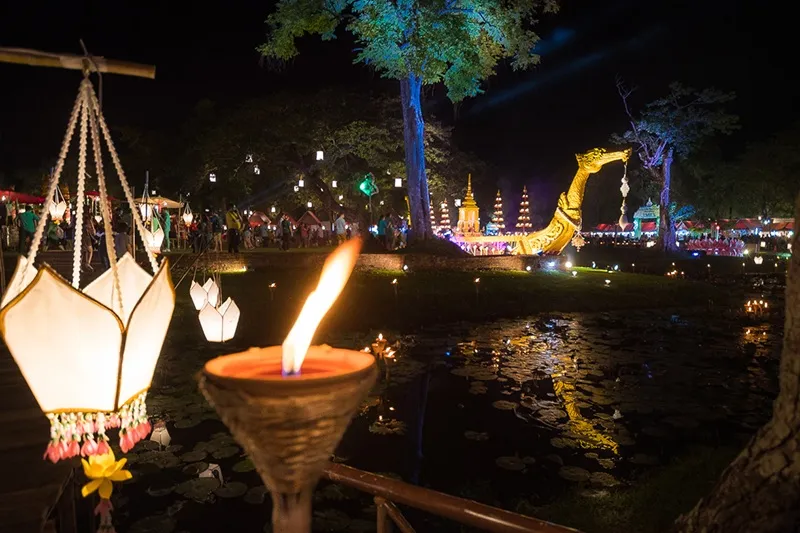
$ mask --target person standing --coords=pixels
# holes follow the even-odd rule
[[[166,252],[171,252],[171,237],[172,239],[171,231],[172,229],[171,216],[167,208],[163,209],[164,225],[164,234],[165,238],[164,243],[165,243],[164,250]]]
[[[34,234],[39,218],[36,214],[32,205],[27,205],[24,212],[19,214],[19,227],[20,231],[19,242],[19,251],[23,254],[27,253],[29,246]]]
[[[379,220],[377,227],[377,233],[378,239],[381,243],[385,249],[387,245],[387,237],[386,233],[387,227],[387,215],[382,215]]]
[[[334,223],[335,227],[335,231],[337,239],[337,243],[340,244],[344,243],[346,239],[346,222],[344,217],[344,213],[340,213]]]
[[[291,222],[289,221],[288,216],[284,215],[281,221],[281,250],[288,251],[290,247],[290,242],[292,234]]]
[[[228,243],[228,253],[239,254],[239,233],[242,227],[242,218],[234,204],[228,204],[228,210],[226,214],[227,235]]]
[[[213,247],[213,251],[220,252],[222,251],[222,230],[223,232],[222,223],[220,218],[216,213],[212,213],[210,220],[210,227],[211,229],[213,241],[209,240],[209,245]]]

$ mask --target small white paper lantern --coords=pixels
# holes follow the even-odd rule
[[[402,187],[402,178],[395,178],[394,181],[394,185],[397,189],[398,188]]]
[[[240,316],[240,310],[233,300],[229,297],[223,304],[218,307],[213,307],[208,303],[202,308],[199,314],[199,319],[206,339],[210,342],[225,342],[233,338],[235,334]]]
[[[166,425],[162,420],[156,423],[151,435],[150,440],[156,442],[161,446],[165,447],[169,445],[171,441],[171,437],[166,427]]]
[[[207,302],[212,306],[216,307],[219,302],[219,287],[213,279],[209,278],[204,284],[203,287],[207,294]]]
[[[160,253],[163,242],[165,237],[163,229],[160,226],[155,232],[145,229],[142,233],[142,238],[143,242],[150,252],[156,254]]]
[[[303,179],[299,179],[298,182],[298,187],[303,188],[304,186],[304,181]]]
[[[207,292],[203,287],[193,280],[190,285],[190,289],[189,293],[195,308],[198,312],[207,302]]]
[[[48,210],[51,217],[54,221],[58,221],[62,220],[66,211],[67,207],[66,202],[62,201],[57,202],[50,201],[48,206]]]
[[[186,226],[190,226],[194,218],[194,216],[188,204],[187,203],[182,216],[183,221]]]
[[[337,180],[332,180],[331,186],[332,188],[336,188],[338,187],[338,183]]]
[[[756,265],[760,265],[762,264],[764,259],[763,258],[762,256],[755,256],[753,259],[753,260]]]
[[[114,282],[113,269],[107,270],[82,290],[77,290],[47,265],[38,271],[22,256],[0,304],[0,330],[9,349],[43,411],[51,422],[51,439],[46,455],[53,462],[80,454],[89,455],[106,453],[109,449],[106,428],[120,427],[120,447],[126,452],[149,433],[150,429],[144,402],[175,304],[175,295],[167,263],[163,262],[155,276],[148,275],[127,252],[117,263],[119,286]],[[49,325],[49,335],[31,335],[31,316]],[[118,304],[122,294],[122,310]]]
[[[322,151],[317,151],[316,154],[316,160],[319,161],[324,160],[324,152]]]

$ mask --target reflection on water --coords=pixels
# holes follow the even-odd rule
[[[718,313],[641,312],[569,314],[469,325],[436,325],[412,336],[383,331],[387,343],[374,342],[378,332],[322,334],[316,341],[354,349],[383,349],[381,380],[361,407],[333,459],[457,495],[512,509],[521,499],[537,505],[557,499],[569,487],[578,486],[600,491],[619,485],[636,485],[639,474],[668,461],[694,444],[728,444],[752,433],[768,419],[777,387],[781,324],[748,322]],[[134,476],[114,498],[121,530],[142,531],[206,530],[227,528],[226,517],[236,516],[242,531],[258,531],[268,519],[269,502],[255,468],[199,394],[193,377],[204,361],[216,354],[235,351],[260,342],[264,321],[246,321],[232,344],[220,346],[204,343],[193,312],[171,329],[148,402],[151,416],[166,421],[172,440],[168,449],[146,441],[127,454]],[[334,485],[322,485],[315,496],[315,530],[371,531],[376,513],[369,497]],[[409,512],[419,531],[449,531],[449,525]],[[213,466],[220,468],[225,484],[197,475]]]

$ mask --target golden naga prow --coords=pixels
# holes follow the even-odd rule
[[[557,255],[568,245],[575,234],[581,230],[582,218],[582,205],[586,184],[590,175],[600,171],[605,164],[617,161],[627,162],[631,154],[631,148],[622,151],[608,152],[604,149],[596,148],[582,154],[576,154],[578,169],[568,191],[560,195],[555,213],[549,225],[542,230],[518,237],[518,244],[513,253],[518,254],[532,255],[542,253],[548,255]]]

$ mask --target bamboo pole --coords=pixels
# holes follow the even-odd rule
[[[155,66],[109,59],[99,56],[87,56],[67,54],[57,54],[28,49],[0,47],[0,62],[46,67],[80,70],[87,68],[92,71],[153,79],[155,78]]]

